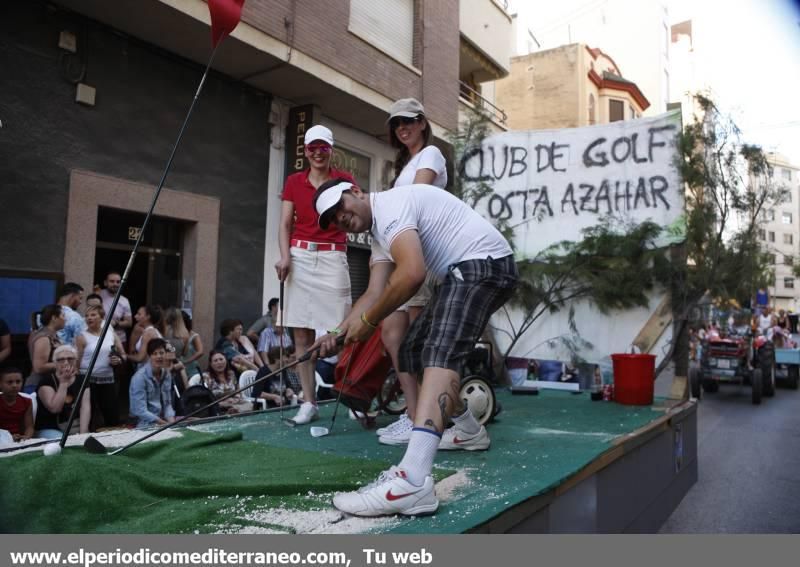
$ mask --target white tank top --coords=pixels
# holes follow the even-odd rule
[[[110,363],[110,356],[111,348],[114,344],[114,334],[109,332],[106,335],[94,367],[92,373],[93,377],[113,377],[113,369]],[[82,334],[86,342],[86,344],[80,364],[80,373],[85,373],[88,369],[91,358],[99,338],[99,337],[85,330]]]

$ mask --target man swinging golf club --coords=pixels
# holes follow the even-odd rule
[[[347,342],[362,341],[369,337],[380,321],[413,296],[425,280],[426,269],[440,281],[431,300],[410,328],[400,348],[398,370],[422,376],[414,426],[404,457],[399,464],[382,473],[376,481],[355,492],[336,494],[333,505],[347,513],[362,516],[432,514],[438,509],[431,472],[437,449],[483,450],[489,447],[489,436],[459,399],[461,366],[485,328],[491,315],[509,299],[519,277],[510,245],[494,227],[464,203],[449,193],[428,185],[411,185],[380,193],[366,193],[347,180],[337,179],[322,184],[315,193],[314,203],[322,229],[332,223],[342,230],[353,233],[370,231],[373,237],[371,274],[368,289],[337,329]],[[320,339],[322,354],[335,348],[335,336],[329,335]],[[455,425],[445,431],[451,415]]]

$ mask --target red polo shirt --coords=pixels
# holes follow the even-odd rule
[[[346,234],[331,225],[328,230],[322,230],[318,224],[319,216],[313,206],[313,199],[316,189],[308,180],[309,169],[289,176],[286,180],[281,200],[292,202],[295,210],[294,227],[289,238],[321,243],[346,243]],[[331,180],[340,177],[354,183],[354,179],[348,172],[331,168]]]

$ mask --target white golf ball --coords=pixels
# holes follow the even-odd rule
[[[59,443],[52,443],[46,445],[43,450],[43,454],[46,456],[51,456],[60,454],[62,450]]]

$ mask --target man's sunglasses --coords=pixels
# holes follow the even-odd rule
[[[310,144],[305,147],[309,153],[313,153],[317,152],[322,153],[332,153],[332,146],[325,144]]]
[[[402,125],[410,125],[420,120],[421,116],[411,117],[407,117],[400,116],[390,119],[390,125],[391,129],[395,129]]]

